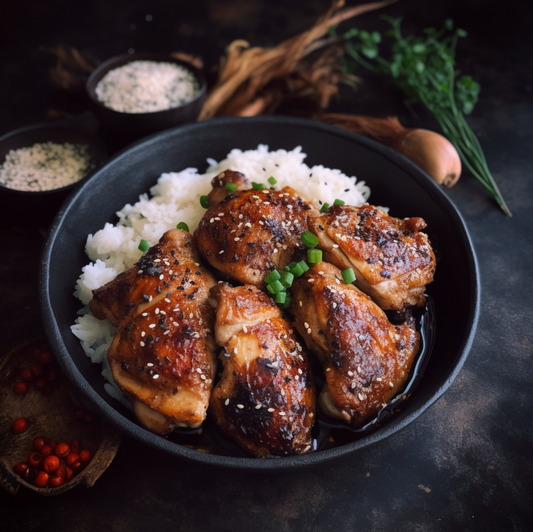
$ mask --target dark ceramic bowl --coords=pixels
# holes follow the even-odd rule
[[[39,224],[48,225],[68,195],[91,175],[92,171],[80,181],[63,187],[45,191],[20,191],[0,184],[1,217],[6,220],[10,220],[16,225]],[[106,151],[100,140],[81,129],[61,125],[47,124],[36,124],[10,132],[0,138],[0,165],[4,163],[9,151],[29,147],[37,143],[51,142],[60,144],[64,143],[81,144],[87,146],[87,150],[95,165],[93,171],[99,167],[106,159]]]
[[[206,81],[202,72],[191,64],[181,60],[173,58],[169,55],[150,53],[140,53],[117,56],[105,61],[94,70],[86,82],[86,91],[89,97],[93,111],[100,122],[111,133],[118,136],[125,141],[132,141],[156,132],[190,122],[194,122],[200,113],[206,96]],[[141,113],[129,113],[117,111],[105,106],[98,98],[96,94],[96,88],[101,79],[110,71],[127,64],[138,60],[173,63],[188,69],[195,77],[199,84],[199,93],[194,99],[180,106],[160,111]]]
[[[126,433],[157,449],[188,459],[212,465],[258,470],[287,469],[322,462],[353,453],[394,433],[415,419],[447,389],[462,367],[471,345],[478,316],[479,299],[477,266],[470,239],[460,214],[442,191],[430,178],[404,157],[376,142],[331,126],[307,120],[276,117],[224,118],[189,125],[162,132],[134,145],[117,155],[71,198],[53,224],[43,257],[41,276],[41,302],[48,338],[64,370],[101,412]],[[424,368],[419,368],[418,383],[409,397],[396,412],[371,429],[362,433],[338,432],[337,447],[324,447],[303,456],[274,459],[247,458],[227,446],[218,448],[224,454],[210,454],[189,448],[194,438],[184,435],[161,437],[149,432],[138,425],[127,410],[105,392],[99,366],[91,363],[84,353],[77,339],[70,331],[80,304],[72,295],[74,286],[83,266],[88,262],[84,249],[87,235],[103,227],[106,222],[116,222],[115,212],[128,203],[133,203],[154,184],[161,174],[190,167],[205,171],[207,156],[221,161],[232,148],[255,149],[261,143],[275,149],[292,149],[300,145],[307,154],[306,164],[337,168],[366,182],[372,189],[371,202],[390,207],[392,215],[399,217],[420,216],[427,221],[429,235],[439,256],[435,282],[428,287],[428,293],[435,306],[430,316]]]

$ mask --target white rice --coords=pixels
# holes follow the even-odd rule
[[[350,205],[360,206],[368,200],[371,191],[363,181],[357,182],[356,178],[347,176],[339,170],[317,166],[309,167],[303,162],[306,157],[299,146],[291,151],[281,150],[269,151],[268,146],[261,145],[255,150],[243,151],[235,148],[220,162],[208,158],[209,166],[204,174],[199,174],[196,168],[188,168],[179,172],[163,174],[147,194],[143,194],[134,205],[126,205],[117,213],[118,219],[116,225],[108,224],[87,239],[86,252],[91,262],[84,267],[76,285],[74,294],[84,305],[70,330],[78,337],[85,352],[94,363],[102,363],[102,375],[109,383],[104,388],[114,397],[129,406],[114,382],[108,365],[106,354],[116,329],[106,320],[97,320],[90,312],[87,306],[92,297],[92,291],[112,280],[117,275],[133,266],[143,254],[138,248],[141,239],[146,240],[150,246],[155,245],[166,231],[175,227],[180,222],[186,222],[191,232],[195,230],[205,210],[200,204],[200,196],[209,194],[212,178],[220,172],[228,169],[237,170],[245,174],[251,181],[262,183],[269,187],[268,178],[272,176],[277,180],[275,189],[291,186],[305,199],[313,203],[319,208],[326,202],[332,205],[335,199],[341,199]]]

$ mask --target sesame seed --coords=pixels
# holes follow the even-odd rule
[[[220,253],[218,254],[223,254],[224,252],[224,250],[222,250],[218,252]]]
[[[244,408],[244,405],[242,404],[237,404],[237,406],[236,404],[237,408],[242,409]]]
[[[138,271],[137,273],[139,274],[139,275],[143,273],[143,270],[141,269],[139,270]]]
[[[141,347],[144,347],[145,346],[145,342],[141,341],[140,344]]]
[[[261,403],[257,403],[259,404],[256,404],[255,409],[257,409],[257,410],[262,408],[262,404]]]
[[[148,312],[143,312],[145,313],[142,313],[143,318],[144,317],[148,316]]]
[[[358,399],[361,401],[362,401],[366,398],[365,397],[363,394],[359,393],[358,395]]]
[[[142,331],[141,333],[141,337],[144,337],[146,335],[145,331]]]
[[[226,406],[229,405],[230,400],[229,399],[228,397],[225,401],[225,403],[224,403]]]
[[[243,326],[243,332],[246,333],[248,332],[248,330],[246,326]]]
[[[389,382],[390,389],[391,388],[395,387],[393,386],[395,385],[391,382]]]
[[[154,379],[158,379],[159,378],[159,374],[154,374],[152,378]]]
[[[151,324],[150,323],[149,328],[153,328],[152,329],[156,327],[156,324]]]
[[[275,411],[275,409],[273,408],[268,408],[268,410],[267,411],[271,413]]]

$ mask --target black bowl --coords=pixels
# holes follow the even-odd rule
[[[307,120],[276,117],[224,118],[189,125],[162,132],[134,145],[117,155],[71,198],[53,224],[42,261],[41,282],[41,300],[47,334],[51,345],[65,371],[101,412],[125,432],[154,447],[188,459],[213,465],[261,470],[286,469],[321,462],[355,452],[394,433],[415,419],[447,389],[458,373],[469,351],[477,322],[479,302],[477,265],[468,233],[460,214],[439,187],[425,174],[406,158],[376,142],[331,126]],[[371,202],[391,207],[391,215],[399,217],[420,216],[426,220],[430,237],[439,254],[436,279],[427,289],[435,305],[436,327],[429,359],[417,387],[399,411],[386,419],[373,430],[334,448],[313,452],[303,456],[275,459],[258,459],[202,453],[151,433],[139,426],[126,409],[105,393],[99,367],[91,363],[70,330],[80,304],[72,295],[74,286],[83,265],[89,261],[83,251],[87,235],[116,220],[114,213],[126,204],[137,201],[139,194],[148,190],[162,173],[195,167],[204,172],[207,156],[221,161],[232,148],[255,149],[261,143],[275,149],[292,149],[300,144],[307,155],[306,163],[336,168],[367,182],[372,190]]]
[[[186,123],[195,121],[199,115],[206,97],[206,81],[202,72],[190,63],[174,58],[169,55],[152,53],[139,53],[118,56],[105,61],[92,72],[86,83],[86,91],[89,97],[93,112],[104,127],[113,135],[117,135],[125,142],[129,142],[150,134]],[[173,63],[188,69],[195,77],[199,84],[199,93],[194,99],[180,106],[160,111],[141,113],[129,113],[117,111],[105,106],[98,98],[96,94],[96,88],[101,79],[111,70],[139,60]]]
[[[40,224],[44,226],[50,223],[62,204],[74,188],[81,185],[93,172],[89,172],[83,179],[75,183],[63,187],[45,191],[20,191],[0,184],[1,217],[5,220],[9,220],[16,225]],[[98,168],[106,160],[106,150],[100,140],[81,129],[62,125],[43,123],[21,128],[8,133],[0,138],[0,165],[4,163],[9,151],[29,147],[37,143],[51,142],[60,144],[64,143],[81,144],[87,146],[87,150],[95,165],[94,170]]]

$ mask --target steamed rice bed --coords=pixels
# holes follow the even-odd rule
[[[344,174],[339,170],[317,166],[309,167],[303,162],[307,155],[298,147],[291,151],[282,150],[270,151],[266,145],[259,145],[256,150],[243,151],[235,148],[220,163],[208,158],[209,166],[204,174],[199,174],[197,169],[189,168],[176,172],[162,174],[148,193],[141,195],[138,202],[133,205],[127,204],[121,211],[117,212],[118,220],[115,225],[108,223],[93,235],[89,235],[86,244],[86,252],[91,262],[82,268],[82,274],[77,282],[74,294],[84,306],[71,330],[78,337],[85,352],[94,363],[102,363],[103,369],[102,374],[107,382],[104,386],[107,392],[127,406],[131,406],[114,383],[107,361],[107,351],[115,333],[115,328],[106,320],[97,320],[86,307],[92,298],[92,290],[99,288],[136,263],[143,254],[138,248],[140,241],[145,240],[151,246],[157,243],[163,234],[181,222],[187,223],[192,234],[206,210],[200,204],[200,196],[209,194],[213,177],[222,171],[229,169],[242,172],[251,181],[262,183],[269,187],[268,178],[272,176],[277,180],[275,187],[278,191],[285,186],[290,186],[303,198],[311,202],[320,210],[322,203],[332,204],[335,199],[342,199],[349,205],[360,206],[368,200],[371,191],[366,184]]]

